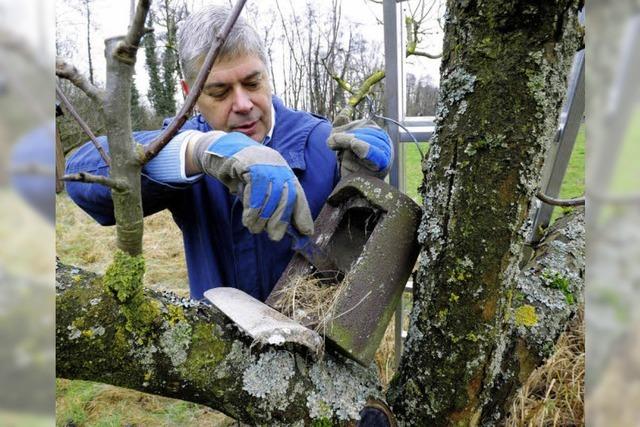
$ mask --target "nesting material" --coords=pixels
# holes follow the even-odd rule
[[[333,320],[341,315],[335,311],[341,292],[345,288],[335,281],[311,276],[296,276],[290,280],[288,284],[276,294],[278,299],[275,308],[286,316],[323,335],[326,328]]]

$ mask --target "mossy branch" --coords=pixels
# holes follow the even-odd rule
[[[158,293],[136,286],[144,268],[141,259],[120,253],[104,278],[59,263],[56,276],[56,375],[63,378],[95,381],[206,405],[251,425],[291,424],[301,421],[306,425],[324,420],[333,425],[355,419],[369,397],[381,398],[375,369],[366,369],[337,355],[326,354],[322,360],[314,360],[303,348],[276,346],[261,347],[245,337],[218,312],[205,304],[178,298],[168,293]]]

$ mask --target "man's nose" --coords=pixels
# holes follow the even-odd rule
[[[253,104],[249,95],[249,93],[242,88],[237,88],[234,92],[233,106],[232,107],[234,112],[241,114],[250,112],[253,107]]]

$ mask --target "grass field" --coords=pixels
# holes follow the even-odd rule
[[[579,131],[567,171],[561,189],[560,198],[564,198],[568,199],[582,196],[584,194],[585,182],[585,149],[586,141],[585,128],[583,125]],[[421,168],[421,158],[420,151],[414,143],[406,143],[404,146],[404,159],[406,170],[404,179],[405,191],[410,197],[421,204],[421,198],[418,193],[418,189],[423,180],[423,174]],[[429,147],[429,143],[420,143],[420,150],[426,154]],[[623,170],[638,175],[639,168],[627,167]],[[638,157],[627,156],[632,159],[623,158],[623,162],[629,163],[635,161]],[[640,141],[640,127],[637,127],[636,132],[637,132],[636,139]],[[561,209],[555,209],[554,218],[559,215]]]
[[[56,421],[57,426],[116,426],[129,425],[178,426],[187,425],[210,426],[225,426],[234,425],[232,420],[219,413],[208,408],[180,401],[135,392],[111,386],[82,381],[71,381],[61,379],[57,380]],[[78,265],[93,271],[104,272],[115,246],[113,228],[99,226],[71,202],[64,193],[57,197],[57,254],[63,262]],[[188,295],[187,277],[180,232],[168,212],[161,212],[145,219],[144,249],[147,263],[146,286],[170,291],[183,295]],[[554,372],[546,376],[540,373],[540,383],[527,385],[532,394],[523,396],[517,409],[527,408],[527,416],[533,414],[533,408],[554,408],[565,396],[548,392],[548,382],[557,382],[559,377]],[[563,189],[562,197],[580,196],[584,190],[584,131],[582,131],[571,161]],[[407,144],[405,150],[406,172],[406,191],[414,200],[419,201],[417,188],[423,180],[420,164],[420,154],[414,144]],[[387,382],[393,374],[393,321],[376,358],[383,382]],[[573,363],[565,360],[568,354],[566,348],[562,353],[563,363]],[[539,409],[535,419],[552,412],[548,410],[541,415]],[[511,419],[511,425],[517,425],[517,417]],[[544,392],[540,398],[536,397],[542,387]],[[422,144],[422,148],[425,153],[429,145]],[[553,362],[556,368],[560,362]]]

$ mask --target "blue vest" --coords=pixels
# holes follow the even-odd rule
[[[291,240],[287,235],[279,242],[270,241],[266,233],[252,234],[241,224],[242,204],[238,198],[230,194],[226,187],[216,179],[206,176],[192,184],[179,187],[158,182],[142,174],[143,214],[148,215],[167,208],[182,231],[192,299],[201,299],[205,290],[221,286],[236,287],[264,302],[292,257]],[[304,112],[288,109],[278,98],[273,97],[276,121],[272,137],[266,144],[279,152],[289,164],[298,178],[305,192],[313,217],[316,217],[340,177],[335,154],[325,144],[332,128],[326,119]],[[70,196],[78,205],[102,225],[114,225],[113,206],[109,190],[99,184],[69,183],[66,188]],[[88,142],[67,160],[67,174],[85,171],[106,176],[108,169],[93,146]],[[192,129],[203,131],[212,130],[204,119],[198,115],[185,123],[181,131]],[[134,132],[134,139],[142,145],[151,142],[160,131]],[[102,138],[101,143],[105,146],[106,140]]]

